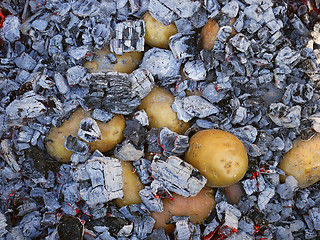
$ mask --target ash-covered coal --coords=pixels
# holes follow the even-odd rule
[[[184,1],[144,0],[134,1],[111,0],[107,1],[87,0],[74,1],[62,0],[0,1],[0,239],[170,239],[169,235],[162,229],[154,229],[155,221],[149,211],[163,211],[162,198],[172,199],[171,191],[187,197],[196,195],[206,183],[206,179],[192,166],[183,161],[183,155],[188,147],[188,139],[199,130],[214,128],[231,132],[243,142],[249,157],[249,167],[242,181],[243,195],[239,203],[232,203],[226,191],[217,188],[215,196],[217,206],[202,225],[194,224],[190,217],[174,216],[170,220],[176,228],[171,237],[178,239],[220,238],[225,239],[319,239],[320,225],[319,182],[303,189],[292,175],[282,182],[285,172],[279,168],[284,156],[292,147],[295,139],[309,140],[320,132],[319,72],[320,54],[320,5],[319,1],[226,0]],[[150,117],[145,110],[138,110],[141,100],[149,94],[155,84],[170,90],[175,98],[171,105],[179,119],[190,123],[190,128],[183,134],[178,134],[167,128],[149,129]],[[45,138],[52,126],[59,127],[79,106],[92,114],[80,122],[77,132],[66,136],[62,147],[73,152],[69,163],[60,163],[48,155],[45,146]],[[141,52],[143,57],[136,70],[129,74],[111,71],[91,73],[82,65],[96,57],[95,51],[107,47],[113,52],[103,57],[103,61],[118,64],[116,55],[130,54],[135,51]],[[103,134],[97,122],[107,123],[118,114],[124,115],[127,124],[123,134],[124,140],[107,153],[91,150],[89,145],[99,140]],[[169,38],[168,50],[149,46],[145,43],[146,31],[143,16],[147,10],[155,20],[165,25],[175,24],[178,32]],[[142,203],[118,207],[113,200],[122,197],[125,191],[121,161],[132,161],[133,170],[145,186],[139,192]],[[210,17],[219,25],[212,50],[203,47],[205,36],[202,30]]]

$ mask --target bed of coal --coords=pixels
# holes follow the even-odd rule
[[[235,240],[272,239],[320,239],[320,149],[320,67],[320,0],[53,0],[1,0],[0,8],[0,240],[42,239],[49,240],[174,239],[231,239]],[[210,175],[185,161],[191,137],[204,129],[217,129],[233,134],[242,142],[248,157],[248,166],[243,177],[231,186],[209,186]],[[180,203],[204,192],[214,203],[206,216],[199,220],[197,210],[206,204],[204,199],[186,206]],[[173,213],[162,227],[157,212]],[[159,102],[151,106],[152,99],[146,100],[151,94],[161,94]],[[220,145],[213,144],[206,150],[214,155]],[[173,203],[180,204],[183,211],[170,209]],[[167,44],[157,46],[154,42],[166,38]],[[167,27],[175,30],[169,34],[160,32]],[[196,215],[189,215],[185,210],[195,211]],[[295,153],[291,151],[297,144],[299,148]],[[153,40],[151,34],[159,34]]]

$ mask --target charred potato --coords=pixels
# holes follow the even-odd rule
[[[115,202],[118,207],[121,207],[132,204],[139,204],[142,202],[138,192],[144,188],[144,186],[141,182],[139,177],[138,177],[137,173],[132,172],[133,166],[131,162],[123,161],[121,161],[122,168],[123,174],[122,172],[123,180],[123,187],[124,197],[121,199],[116,199]]]
[[[200,173],[208,179],[207,185],[213,187],[223,187],[231,185],[239,181],[245,175],[248,165],[248,158],[246,150],[244,146],[240,140],[232,134],[221,130],[210,129],[208,130],[203,130],[198,132],[190,138],[189,147],[185,155],[185,160],[199,170]]]
[[[304,141],[300,139],[293,140],[293,147],[290,151],[285,154],[283,159],[280,165],[280,169],[282,169],[287,175],[291,175],[295,177],[299,184],[300,188],[305,188],[319,181],[320,179],[320,136],[318,135],[307,141]]]
[[[159,228],[163,227],[167,233],[172,233],[175,228],[173,224],[167,224],[170,217],[175,216],[190,216],[190,221],[194,224],[201,224],[203,220],[204,220],[210,215],[211,211],[215,206],[215,202],[213,192],[214,191],[208,188],[203,188],[196,196],[192,197],[188,197],[186,198],[180,195],[173,193],[173,200],[167,199],[163,199],[164,211],[162,212],[151,212],[151,215],[156,221],[154,228]]]
[[[166,127],[175,132],[181,134],[185,132],[189,128],[189,124],[177,118],[177,113],[172,110],[171,106],[174,101],[174,96],[169,92],[163,88],[155,86],[157,87],[153,87],[152,91],[141,101],[141,105],[139,106],[139,110],[145,109],[149,119],[149,128],[157,128]]]
[[[129,52],[125,53],[122,55],[118,55],[112,54],[108,47],[103,49],[94,51],[94,57],[92,61],[90,61],[86,62],[83,66],[87,68],[89,72],[94,73],[94,72],[115,71],[123,73],[130,73],[137,68],[141,60],[142,60],[143,54],[142,52]],[[113,60],[112,57],[116,57]]]
[[[154,47],[169,49],[169,39],[170,37],[178,32],[176,27],[174,23],[167,25],[167,26],[159,22],[155,19],[153,18],[149,12],[147,12],[144,16],[143,18],[145,22],[145,41],[149,46]]]
[[[64,121],[60,127],[53,127],[48,134],[45,139],[45,145],[48,153],[55,159],[62,162],[68,162],[73,152],[66,149],[64,145],[66,139],[68,135],[77,136],[78,131],[80,126],[80,121],[85,118],[90,116],[91,112],[87,112],[82,109],[78,109],[72,113],[69,119]],[[92,152],[97,149],[102,152],[105,152],[111,150],[119,143],[123,140],[123,131],[125,127],[125,118],[121,115],[115,115],[109,122],[105,123],[98,121],[97,122],[101,132],[101,140],[99,140],[88,143]]]

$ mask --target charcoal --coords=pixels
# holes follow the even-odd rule
[[[148,130],[147,137],[146,141],[147,139],[148,148],[148,152],[153,153],[162,153],[162,149],[160,145],[159,146],[158,141],[159,129],[154,128],[149,131]]]
[[[300,126],[301,111],[301,107],[297,105],[290,108],[281,103],[272,103],[269,107],[269,112],[268,116],[270,117],[273,122],[279,126],[281,126],[289,128],[295,128]]]
[[[160,240],[160,239],[164,240],[168,240],[170,239],[168,235],[167,236],[164,230],[164,228],[156,228],[158,229],[154,229],[152,233],[145,239],[150,240]]]
[[[138,121],[134,120],[130,120],[126,122],[126,127],[123,132],[123,136],[131,142],[137,147],[139,147],[143,144],[144,144],[146,136],[146,131]]]
[[[172,109],[177,112],[178,118],[180,120],[182,120],[186,122],[190,121],[193,117],[196,117],[203,118],[213,114],[219,113],[219,109],[213,105],[209,102],[199,96],[188,96],[190,97],[185,97],[181,99],[177,98],[175,100],[172,106]]]
[[[138,160],[144,156],[144,151],[142,150],[137,149],[130,141],[126,140],[125,141],[121,143],[122,144],[118,146],[115,151],[115,157],[123,161],[134,161]]]
[[[232,133],[239,138],[239,139],[248,141],[252,143],[255,141],[258,133],[256,128],[251,125],[247,125],[247,126],[236,128],[231,129],[231,133]]]
[[[54,211],[60,208],[61,206],[58,201],[57,196],[52,192],[47,192],[43,197],[46,207],[49,211]]]
[[[107,111],[100,109],[94,109],[91,115],[92,118],[99,121],[106,123],[112,119],[114,115],[111,113],[110,113]]]
[[[7,225],[7,221],[5,216],[4,214],[0,212],[0,237],[2,237],[7,234],[8,231],[6,229]]]
[[[84,59],[90,51],[91,50],[89,46],[83,45],[85,46],[75,47],[71,47],[68,51],[69,55],[73,58],[77,60]]]
[[[263,14],[264,12],[259,5],[255,4],[251,4],[251,5],[245,8],[244,11],[245,14],[248,19],[252,19],[256,21],[257,22],[261,22],[259,21],[263,20]]]
[[[291,51],[293,50],[289,47],[284,47],[286,48],[281,49],[277,55],[275,59],[277,65],[283,65],[294,66],[299,60],[300,56],[299,52]]]
[[[133,162],[133,165],[135,169],[137,174],[139,175],[140,179],[143,184],[148,184],[152,181],[151,178],[151,161],[148,160],[144,158],[142,158],[138,160]]]
[[[203,61],[199,60],[196,60],[192,61],[187,61],[183,69],[184,72],[187,77],[194,81],[198,81],[205,80],[206,76],[206,72]]]
[[[231,123],[235,125],[235,124],[244,123],[247,117],[247,112],[246,108],[240,106],[240,107],[235,110],[233,114]]]
[[[182,18],[175,20],[175,24],[179,33],[185,33],[187,34],[192,31],[194,27],[193,26],[193,22],[188,19]]]
[[[130,80],[127,74],[115,72],[102,72],[98,73],[91,74],[91,89],[88,96],[85,98],[87,107],[102,107],[106,110],[112,113],[119,114],[128,114],[137,108],[140,104],[140,99],[132,89],[132,85]],[[89,95],[97,96],[97,102],[93,101],[92,103],[92,97]]]
[[[144,109],[141,110],[134,113],[134,119],[138,121],[143,127],[144,125],[144,127],[149,125],[149,120],[147,114]]]
[[[290,230],[288,227],[284,227],[281,226],[277,227],[276,231],[276,235],[275,235],[277,239],[285,239],[292,240],[294,239]]]
[[[58,226],[58,230],[59,238],[62,240],[73,239],[78,240],[82,239],[83,234],[84,230],[84,227],[79,218],[68,216],[63,216],[60,220],[60,222]]]
[[[23,53],[18,57],[14,60],[14,61],[17,66],[18,67],[27,71],[30,71],[34,69],[36,65],[36,61],[28,54],[27,53]]]
[[[155,198],[164,198],[172,200],[174,200],[173,196],[172,195],[168,189],[166,188],[162,182],[157,180],[153,180],[150,185],[152,193],[157,197]]]
[[[218,1],[216,0],[205,0],[204,3],[205,8],[209,13],[211,15],[218,14],[219,10],[220,10],[220,6]],[[212,17],[214,16],[209,16]]]
[[[237,34],[228,41],[237,49],[237,50],[242,52],[246,52],[250,46],[250,42],[247,38],[246,36],[241,33],[239,33]]]
[[[2,26],[1,33],[2,37],[6,40],[10,42],[13,42],[19,39],[20,37],[20,28],[21,24],[19,18],[16,16],[12,15],[8,15],[5,19]]]
[[[154,79],[152,75],[147,69],[139,68],[135,70],[130,74],[129,75],[129,79],[130,79],[132,83],[132,87],[133,91],[137,93],[138,96],[142,99],[148,95],[152,89],[154,85]]]
[[[35,211],[24,216],[22,220],[21,221],[20,226],[21,226],[24,237],[29,238],[37,238],[40,234],[41,228],[40,224],[41,218],[40,213],[37,211]]]
[[[218,219],[214,218],[213,219],[210,223],[206,224],[206,227],[203,232],[203,236],[209,236],[217,230],[220,224],[217,220]]]
[[[61,194],[62,193],[64,197],[64,201],[71,203],[80,201],[80,195],[78,187],[79,189],[79,184],[75,182],[72,182],[64,184],[61,190]]]
[[[237,1],[231,1],[225,5],[221,10],[221,11],[229,17],[232,18],[236,17],[238,13],[239,9],[239,5]]]
[[[256,21],[252,19],[245,22],[245,27],[250,34],[253,34],[257,32],[258,30],[262,28],[262,25],[260,24]]]
[[[179,240],[186,239],[193,239],[193,235],[195,231],[195,227],[190,221],[189,217],[183,216],[175,216],[171,217],[172,222],[174,222],[176,226],[174,233],[175,239]]]
[[[155,197],[152,192],[150,187],[148,186],[145,187],[145,188],[139,191],[139,196],[140,196],[142,201],[148,209],[149,211],[162,212],[163,210],[163,204],[160,198]]]
[[[146,236],[152,232],[155,222],[155,220],[149,215],[145,215],[143,216],[139,216],[134,219],[134,224],[133,222],[134,227],[134,231],[139,239],[143,238],[142,239],[146,238]]]
[[[74,14],[78,16],[83,17],[89,16],[89,15],[97,10],[99,6],[99,2],[95,0],[82,0],[72,3],[72,10]]]
[[[189,146],[188,142],[189,140],[188,136],[186,136],[180,135],[176,133],[165,127],[162,127],[159,133],[158,142],[158,143],[164,150],[163,154],[168,157],[172,155],[177,155],[177,156],[181,155],[186,151]]]
[[[309,118],[312,122],[312,129],[314,129],[314,131],[319,132],[320,132],[320,117],[319,113],[316,113],[310,116],[309,117]]]
[[[203,188],[205,183],[206,183],[206,179],[194,168],[189,164],[183,161],[179,158],[175,156],[171,156],[165,160],[158,159],[154,159],[151,165],[152,173],[154,178],[163,182],[166,188],[167,188],[171,191],[175,192],[185,197],[191,196],[195,196]]]
[[[228,91],[232,89],[232,87],[230,83],[228,82],[226,83],[218,83],[216,84],[212,83],[208,84],[202,92],[202,94],[201,96],[205,98],[211,102],[212,103],[217,103],[224,99],[228,96]]]
[[[244,26],[244,14],[243,12],[239,12],[239,15],[236,20],[232,26],[235,30],[236,32],[240,33],[242,30]]]
[[[224,26],[220,28],[217,35],[217,39],[222,42],[225,43],[226,43],[228,39],[232,36],[232,28],[229,26]]]
[[[110,50],[116,54],[121,55],[126,52],[139,51],[144,51],[144,40],[145,30],[144,21],[142,20],[134,21],[128,20],[130,21],[122,22],[116,24],[115,29],[115,38],[111,39],[110,44]]]
[[[149,70],[152,75],[156,77],[160,80],[162,80],[168,77],[179,75],[179,71],[181,63],[180,61],[176,60],[174,56],[171,51],[157,48],[153,48],[145,52],[141,65],[140,63],[140,68],[145,68]]]
[[[235,207],[225,201],[221,201],[216,205],[217,215],[218,218],[220,222],[223,221],[225,213],[228,211],[230,213],[232,213],[238,220],[241,216],[241,211]]]
[[[174,6],[174,2],[172,1],[167,1],[166,3],[162,0],[150,0],[150,2],[148,10],[153,17],[154,18],[158,21],[165,25],[169,25],[170,24],[178,18],[177,14],[173,11]]]
[[[244,216],[244,217],[240,219],[239,224],[239,229],[240,229],[252,235],[255,233],[255,224],[253,220],[252,220],[248,217]]]
[[[234,232],[237,232],[238,228],[238,217],[231,212],[230,209],[226,209],[224,216],[223,224],[220,227],[219,231],[219,235],[227,236],[231,236]]]
[[[175,58],[179,60],[185,60],[189,58],[194,58],[196,51],[196,41],[195,32],[190,31],[192,32],[182,33],[178,33],[170,37],[169,41],[169,45],[172,52]]]
[[[0,147],[1,145],[1,152],[2,156],[7,164],[16,172],[18,172],[20,171],[20,167],[18,163],[17,162],[16,157],[13,152],[12,147],[11,149],[10,143],[8,139],[3,139],[1,142]]]
[[[271,34],[274,34],[280,30],[283,26],[283,24],[281,20],[279,19],[277,20],[273,20],[267,23],[266,25],[269,29]]]
[[[66,74],[68,82],[68,83],[71,87],[75,85],[80,83],[80,81],[84,81],[84,78],[85,80],[87,76],[86,75],[87,70],[84,67],[80,66],[75,66],[67,70],[67,74]]]
[[[260,194],[258,198],[258,206],[261,211],[263,211],[266,207],[266,206],[271,199],[275,194],[275,190],[273,186],[268,186],[267,184],[267,186]]]
[[[290,101],[294,102],[295,103],[302,104],[306,102],[311,100],[313,95],[313,90],[312,86],[308,84],[304,84],[294,83],[295,84],[290,84],[287,88],[285,93],[284,94],[283,99],[283,103],[287,105],[291,102]]]
[[[83,155],[89,152],[89,146],[84,142],[78,139],[78,138],[71,135],[69,135],[66,139],[64,144],[65,148],[69,151],[74,151],[72,152],[78,153]]]
[[[98,123],[92,118],[85,118],[80,121],[80,126],[78,132],[78,134],[79,138],[87,142],[92,142],[97,140],[101,140],[101,132],[99,128]]]

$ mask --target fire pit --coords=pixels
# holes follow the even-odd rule
[[[320,118],[319,66],[320,58],[320,0],[287,1],[269,0],[79,0],[3,0],[0,6],[0,239],[80,239],[243,239],[320,239],[320,222],[318,137]],[[194,165],[198,158],[190,153],[191,143],[195,153],[200,154],[201,144],[190,138],[207,129],[216,129],[239,140],[237,147],[248,154],[232,160],[239,152],[228,153],[232,140],[214,139],[201,154],[202,163],[214,156],[219,156],[198,169]],[[222,174],[238,180],[215,185],[213,179]],[[238,159],[243,160],[241,168],[248,166],[245,175],[237,176]],[[218,172],[213,172],[210,166],[219,158]]]

